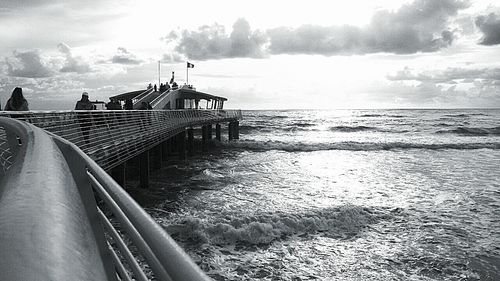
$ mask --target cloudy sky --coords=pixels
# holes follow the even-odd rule
[[[500,3],[496,0],[417,0],[281,1],[188,0],[180,1],[149,0],[136,1],[126,0],[2,0],[0,8],[0,100],[3,106],[16,85],[22,87],[32,109],[72,109],[82,91],[88,91],[92,99],[106,100],[109,96],[143,88],[158,81],[158,61],[161,61],[162,82],[169,79],[171,71],[175,71],[178,83],[185,83],[186,61],[196,64],[188,80],[199,90],[228,97],[227,107],[247,109],[304,108],[373,108],[500,107]]]

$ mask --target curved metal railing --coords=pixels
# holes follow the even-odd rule
[[[12,117],[32,124],[64,138],[77,146],[94,160],[101,168],[108,170],[148,150],[189,127],[217,123],[234,121],[241,118],[241,110],[118,110],[114,111],[68,111],[46,112],[0,112],[0,116]],[[3,158],[0,150],[0,162],[4,158],[8,163],[8,153]]]
[[[206,276],[160,226],[95,162],[74,144],[67,140],[29,124],[9,118],[0,118],[0,127],[3,144],[1,149],[9,153],[10,165],[5,166],[5,172],[0,179],[0,270],[3,280],[162,280],[209,280]]]

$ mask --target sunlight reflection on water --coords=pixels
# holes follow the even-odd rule
[[[498,111],[466,115],[461,111],[404,111],[321,111],[254,112],[242,122],[242,145],[225,143],[211,155],[203,155],[186,162],[179,162],[174,171],[163,170],[157,175],[162,187],[168,188],[175,180],[176,169],[184,171],[185,192],[173,201],[179,202],[168,216],[163,213],[152,213],[212,278],[219,280],[263,279],[274,280],[480,280],[494,280],[499,278],[500,244],[500,191],[498,171],[500,160],[500,137],[492,128],[499,123],[500,115]],[[344,141],[382,143],[385,147],[350,149],[340,148],[312,149],[318,145],[331,145]],[[447,133],[435,133],[446,126],[452,126],[482,127],[484,131],[471,131],[465,135],[460,130]],[[418,147],[419,143],[453,145],[474,144],[473,149],[469,146]],[[387,148],[393,142],[404,142],[412,145]],[[269,146],[270,139],[277,142]]]

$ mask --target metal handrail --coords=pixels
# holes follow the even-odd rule
[[[151,107],[154,109],[163,109],[161,108],[157,108],[157,105],[163,100],[168,97],[171,92],[171,87],[163,92],[157,97],[150,102]]]
[[[106,249],[104,236],[98,224],[93,223],[91,208],[86,207],[95,203],[93,197],[77,184],[62,153],[49,135],[42,130],[26,123],[8,118],[0,118],[0,124],[4,128],[13,157],[12,165],[0,180],[0,274],[2,280],[116,280],[116,274]]]
[[[154,92],[154,88],[149,88],[140,94],[134,97],[133,100],[136,100],[133,102],[133,106],[138,105],[136,104],[140,105],[143,99],[149,95],[150,94]]]
[[[111,209],[116,220],[119,221],[122,229],[129,234],[128,237],[132,240],[139,251],[147,260],[156,277],[160,280],[209,280],[207,276],[199,269],[184,251],[176,243],[160,225],[118,184],[93,160],[75,145],[60,137],[53,135],[54,139],[68,159],[79,159],[85,163],[87,171],[91,174],[90,181],[94,189],[100,193],[100,198],[108,202],[107,206]],[[167,272],[166,276],[163,272]]]
[[[241,110],[105,110],[103,111],[63,111],[59,112],[49,111],[14,112],[0,112],[0,116],[10,117],[31,123],[57,135],[75,144],[99,164],[103,169],[108,170],[119,165],[143,152],[148,150],[178,133],[188,127],[217,123],[228,122],[241,119]]]
[[[0,118],[0,124],[5,130],[14,161],[7,173],[0,181],[0,271],[4,280],[32,280],[38,278],[45,280],[117,280],[117,273],[121,280],[147,280],[150,275],[158,280],[210,280],[206,276],[153,218],[148,214],[94,161],[74,144],[60,137],[29,124],[8,118]],[[144,272],[137,262],[139,255],[144,257],[151,272]],[[115,250],[110,243],[110,237],[119,247]],[[99,204],[111,212],[100,211]],[[96,190],[97,202],[92,190]],[[132,241],[132,245],[128,245],[125,240]]]

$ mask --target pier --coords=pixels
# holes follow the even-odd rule
[[[222,110],[223,99],[212,98],[211,108],[205,109],[186,109],[184,105],[196,103],[183,96],[182,109],[166,110],[48,111],[40,112],[0,112],[0,242],[0,271],[4,280],[209,280],[206,276],[170,237],[129,195],[123,188],[129,165],[139,172],[139,185],[143,188],[148,188],[149,172],[168,157],[187,159],[196,153],[194,147],[195,131],[201,132],[201,150],[206,152],[211,139],[223,140],[223,132],[227,132],[227,140],[239,139],[239,121],[242,117],[240,110]],[[166,95],[156,95],[155,108],[167,106]],[[154,93],[149,90],[142,98]]]

